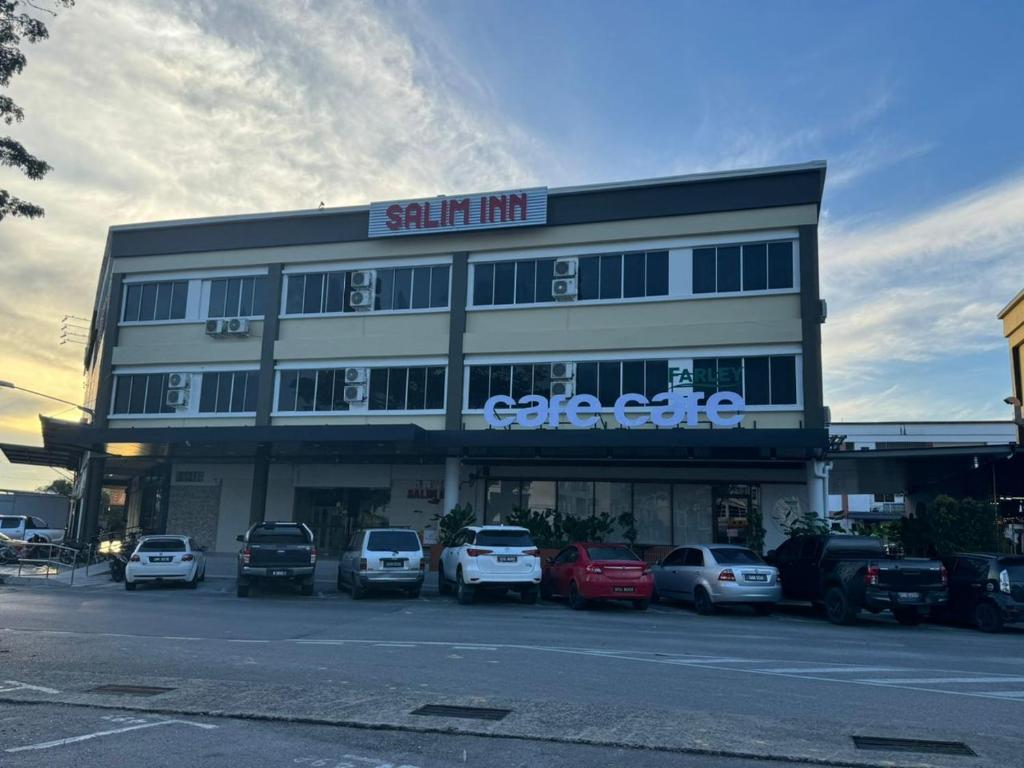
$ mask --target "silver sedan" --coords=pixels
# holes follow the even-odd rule
[[[767,615],[782,596],[778,570],[764,562],[760,556],[748,548],[732,545],[688,545],[677,548],[652,568],[655,581],[656,598],[676,599],[693,603],[698,613],[705,615],[713,613],[718,605],[751,605],[758,614]]]

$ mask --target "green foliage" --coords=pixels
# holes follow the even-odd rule
[[[1001,544],[996,503],[966,498],[959,501],[946,495],[939,495],[929,505],[919,502],[912,516],[902,519],[897,525],[897,539],[907,555],[932,557],[960,552],[997,550]]]
[[[800,515],[799,517],[783,526],[783,533],[787,536],[792,536],[810,534],[814,535],[830,533],[830,526],[827,520],[822,519],[812,510],[808,510]]]
[[[539,548],[556,548],[560,546],[560,534],[556,532],[552,512],[516,508],[508,517],[507,521],[509,525],[521,526],[529,530],[534,541]]]
[[[629,512],[616,516],[606,513],[584,517],[569,516],[553,510],[532,510],[517,508],[507,518],[507,524],[527,528],[538,547],[551,549],[560,548],[577,541],[587,541],[600,542],[605,541],[613,532],[617,525],[623,529],[623,537],[631,544],[635,543],[636,533],[633,515]]]
[[[48,38],[48,30],[43,20],[34,15],[41,13],[55,16],[56,12],[37,3],[24,0],[0,0],[0,87],[8,87],[12,77],[22,73],[27,61],[21,45],[37,43]],[[10,167],[21,171],[30,179],[41,179],[51,168],[46,162],[30,154],[21,143],[10,137],[0,137],[0,167]],[[0,188],[0,221],[7,216],[34,218],[41,217],[45,213],[41,207],[13,196],[6,190]],[[7,125],[24,120],[24,111],[9,97],[0,95],[0,121]],[[75,0],[53,0],[50,4],[56,7],[71,8]]]
[[[69,480],[62,478],[58,478],[46,485],[37,487],[35,491],[43,493],[49,493],[67,496],[71,496],[73,492],[73,483]]]
[[[763,526],[763,515],[758,505],[752,505],[747,514],[748,528],[747,526],[746,546],[760,555],[763,554],[765,537],[766,532]]]
[[[471,504],[457,505],[446,514],[435,514],[431,520],[437,523],[438,531],[438,541],[443,546],[450,546],[456,534],[463,528],[476,523],[476,516]]]

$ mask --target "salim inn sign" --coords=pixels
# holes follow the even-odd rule
[[[540,187],[518,190],[370,203],[368,234],[369,238],[421,234],[429,234],[545,224],[547,219],[547,187]]]

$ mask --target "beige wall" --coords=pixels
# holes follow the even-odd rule
[[[355,313],[340,317],[281,319],[279,337],[275,345],[275,357],[280,360],[323,359],[349,359],[373,357],[446,356],[448,352],[448,311],[370,316]]]
[[[122,326],[119,331],[118,344],[113,351],[112,362],[116,365],[225,363],[234,362],[258,362],[260,358],[263,321],[252,321],[250,325],[250,336],[241,338],[211,338],[205,332],[205,323],[199,322],[130,326]]]

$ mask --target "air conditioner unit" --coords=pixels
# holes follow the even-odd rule
[[[562,396],[570,398],[574,395],[574,382],[570,380],[565,380],[563,381],[552,381],[550,387],[550,392],[552,397],[557,396]]]
[[[223,335],[245,336],[249,335],[249,320],[246,318],[229,318],[224,321],[224,328]]]
[[[351,404],[365,402],[367,393],[365,385],[361,384],[349,384],[344,387],[343,395],[345,402]]]
[[[167,389],[165,401],[166,405],[178,409],[187,407],[189,402],[189,391],[186,389]]]
[[[346,368],[344,372],[344,381],[346,385],[353,384],[362,384],[366,382],[368,377],[368,369],[353,367],[351,368]]]
[[[189,389],[191,382],[191,374],[187,373],[169,373],[167,379],[167,386],[169,390],[180,390]]]
[[[376,270],[361,270],[351,272],[349,277],[351,289],[368,289],[374,286],[376,279]]]
[[[556,300],[565,301],[575,300],[577,296],[577,282],[575,278],[557,278],[552,280],[552,295]]]
[[[222,319],[210,319],[206,321],[206,334],[212,336],[218,336],[223,335],[225,328],[225,321]]]
[[[557,362],[551,364],[550,377],[553,380],[572,380],[575,376],[575,371],[576,367],[575,363],[569,362]]]
[[[575,277],[577,273],[578,259],[574,258],[564,258],[560,259],[556,259],[553,268],[553,274],[555,278],[566,278]]]
[[[351,291],[349,297],[349,303],[354,311],[372,311],[374,304],[374,294],[371,290],[365,289],[357,289]]]

